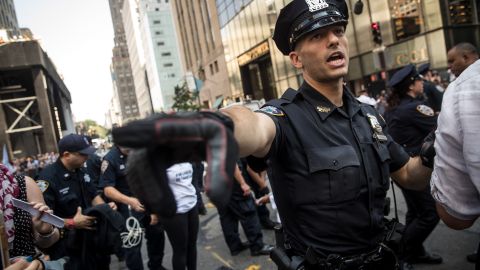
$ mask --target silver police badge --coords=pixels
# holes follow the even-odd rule
[[[328,2],[327,4],[325,0],[305,0],[306,4],[308,5],[309,9],[310,12],[314,12],[329,7]]]

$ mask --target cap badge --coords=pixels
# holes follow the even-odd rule
[[[311,12],[314,12],[329,7],[328,2],[327,4],[325,0],[305,0],[309,8],[310,13]]]

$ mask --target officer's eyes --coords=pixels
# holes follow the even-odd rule
[[[345,33],[345,31],[343,27],[339,27],[339,28],[334,29],[334,33],[338,36],[343,36]]]

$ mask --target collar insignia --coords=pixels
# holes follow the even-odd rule
[[[322,106],[317,106],[317,108],[316,108],[319,112],[324,113],[329,113],[331,110],[331,108]]]
[[[327,4],[325,0],[305,0],[306,4],[308,5],[309,9],[310,12],[314,12],[329,7],[328,2]]]

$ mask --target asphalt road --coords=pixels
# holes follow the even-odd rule
[[[251,257],[248,250],[244,251],[236,256],[231,256],[225,243],[219,221],[218,214],[215,208],[208,204],[208,214],[205,216],[200,216],[200,228],[197,247],[198,247],[198,270],[216,270],[222,266],[226,266],[236,270],[272,270],[277,269],[273,263],[267,256],[255,257]],[[415,265],[415,269],[422,270],[432,269],[441,270],[473,270],[475,266],[466,261],[465,256],[475,250],[480,238],[480,224],[476,223],[472,228],[462,231],[455,231],[450,229],[441,222],[427,240],[425,244],[426,248],[431,252],[436,253],[442,256],[444,260],[443,264],[435,265]],[[403,197],[399,189],[396,188],[398,207],[398,212],[400,219],[404,222],[406,207]],[[171,247],[167,241],[165,249],[164,265],[167,269],[171,269]],[[264,242],[270,244],[274,244],[274,240],[273,231],[264,230]],[[114,257],[111,267],[112,270],[121,269],[126,269],[122,263],[118,263]],[[146,269],[147,258],[144,243],[143,254]],[[242,239],[246,241],[245,235],[242,235]],[[392,204],[392,216],[393,214],[393,202]],[[389,192],[391,197],[391,188]]]

